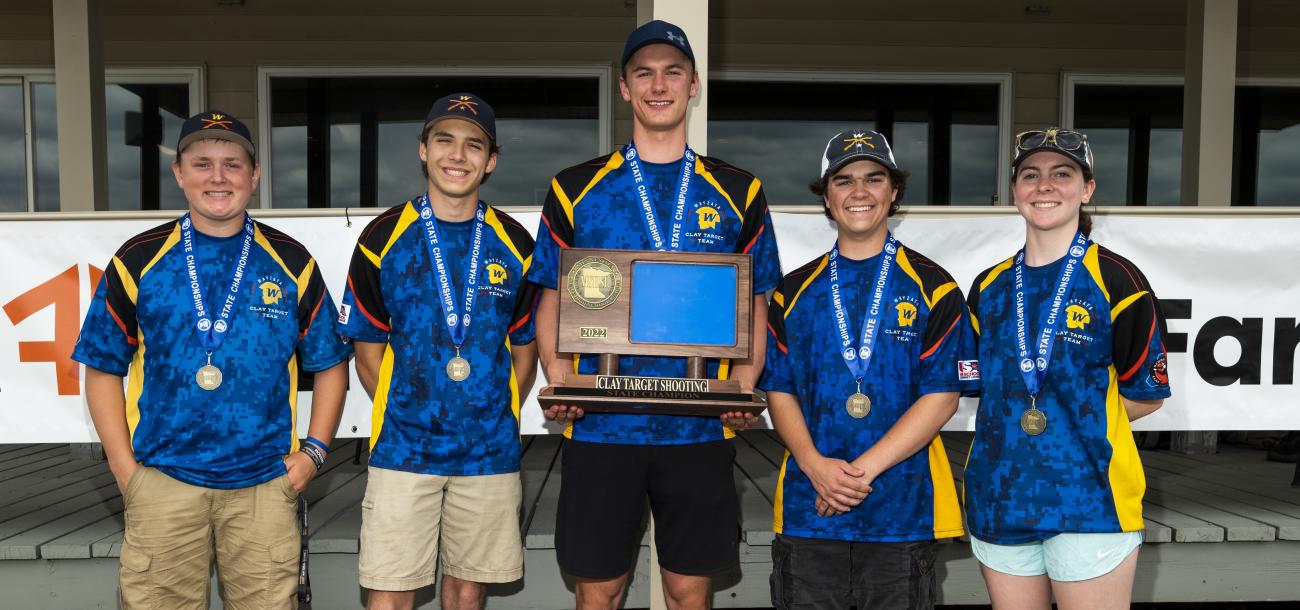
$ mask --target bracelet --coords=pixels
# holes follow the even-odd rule
[[[320,471],[323,467],[325,460],[324,454],[316,447],[312,445],[304,443],[300,448],[300,452],[305,453],[313,463],[317,471]]]
[[[318,439],[311,436],[309,436],[304,439],[304,442],[313,445],[319,449],[322,454],[328,454],[330,448],[325,443]]]

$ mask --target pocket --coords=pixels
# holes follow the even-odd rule
[[[287,473],[275,479],[285,496],[290,501],[296,503],[300,494],[294,487]]]
[[[121,565],[126,569],[132,572],[141,573],[148,571],[151,563],[151,556],[146,552],[133,545],[124,543],[121,548],[120,561]]]
[[[294,560],[299,557],[301,549],[301,539],[297,536],[292,536],[269,546],[270,560],[276,564],[283,564]]]
[[[788,597],[792,590],[789,580],[791,576],[789,566],[792,545],[783,540],[781,536],[777,535],[772,542],[771,548],[772,564],[772,571],[769,579],[771,603],[775,609],[784,610],[790,606],[791,601]]]
[[[908,548],[911,560],[910,590],[911,608],[929,608],[934,607],[937,595],[937,588],[935,564],[937,557],[938,545],[934,540],[909,543]]]
[[[132,500],[135,496],[143,478],[148,468],[141,465],[131,476],[128,480],[126,488],[122,495],[123,502],[124,506],[131,504]]]

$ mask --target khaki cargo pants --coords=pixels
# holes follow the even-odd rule
[[[124,495],[126,524],[119,576],[121,609],[207,610],[209,606],[210,576],[214,548],[225,607],[232,610],[296,609],[297,576],[301,541],[297,525],[297,495],[286,475],[253,487],[229,490],[211,489],[185,484],[151,468],[140,468],[132,477]]]

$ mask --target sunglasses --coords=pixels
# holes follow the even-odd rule
[[[1047,146],[1069,151],[1075,151],[1087,148],[1087,136],[1079,132],[1053,129],[1022,132],[1016,136],[1016,148],[1021,151],[1028,151],[1040,147]]]

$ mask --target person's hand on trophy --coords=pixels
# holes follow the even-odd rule
[[[566,426],[576,420],[584,416],[584,411],[580,407],[568,405],[553,405],[543,408],[544,417],[549,421],[554,421]],[[556,358],[545,368],[545,372],[548,384],[544,389],[564,385],[567,375],[568,368],[571,367],[571,361],[567,359]]]

